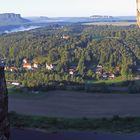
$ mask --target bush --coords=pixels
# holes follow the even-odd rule
[[[130,93],[140,93],[140,81],[133,81],[135,82],[131,82],[128,87]]]

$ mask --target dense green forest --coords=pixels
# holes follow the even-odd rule
[[[5,61],[7,68],[8,66],[6,76],[8,80],[16,80],[20,82],[25,86],[32,87],[42,85],[47,85],[51,83],[55,83],[60,82],[70,84],[83,84],[87,80],[99,80],[105,77],[104,75],[110,73],[115,75],[115,77],[122,77],[122,79],[132,79],[139,75],[140,63],[140,30],[135,26],[122,27],[112,26],[99,26],[72,24],[74,25],[54,25],[43,28],[23,32],[8,34],[4,34],[0,36],[0,55]],[[38,65],[36,69],[30,69],[30,70],[23,68],[23,58],[27,58],[29,63],[33,65],[35,63]],[[46,64],[53,65],[52,70],[46,69]],[[14,71],[9,70],[14,66]]]

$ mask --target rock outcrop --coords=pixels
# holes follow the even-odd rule
[[[136,0],[137,4],[137,23],[140,28],[140,0]]]
[[[8,93],[6,83],[4,71],[4,65],[2,64],[0,64],[0,140],[9,140],[9,136],[10,132],[9,134],[10,129],[9,129],[10,127],[9,126],[8,111]]]

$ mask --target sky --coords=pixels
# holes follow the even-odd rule
[[[101,15],[120,16],[135,16],[136,14],[136,0],[0,0],[0,13],[17,13],[21,14],[23,17],[32,16],[38,16],[57,17],[84,17],[94,15]]]

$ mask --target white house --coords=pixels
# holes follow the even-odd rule
[[[23,60],[24,65],[25,64],[29,62],[28,61],[25,57]]]
[[[33,68],[38,68],[38,64],[36,63],[34,63],[33,66]]]
[[[71,37],[67,35],[63,35],[62,38],[66,40],[67,40]]]
[[[10,84],[17,86],[21,85],[20,84],[19,82],[13,82]]]
[[[97,69],[102,69],[103,68],[102,65],[97,65]]]
[[[54,66],[51,64],[47,64],[46,62],[46,69],[49,70],[53,70]]]
[[[75,70],[73,69],[69,69],[69,74],[72,75],[74,74]]]

